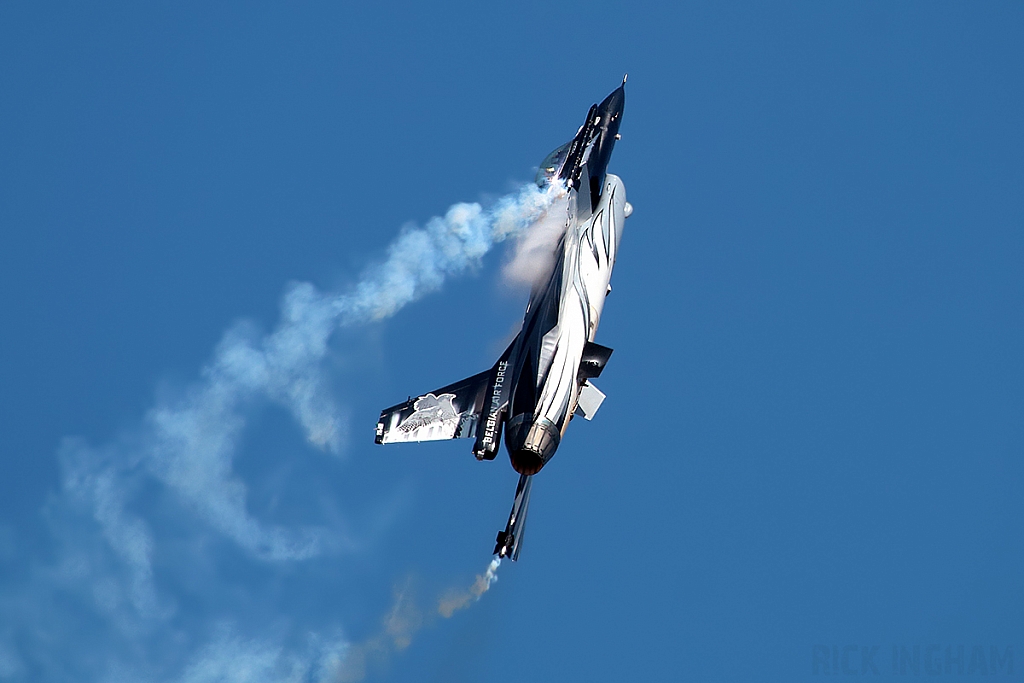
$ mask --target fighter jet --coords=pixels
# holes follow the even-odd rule
[[[520,477],[508,523],[497,535],[494,555],[519,559],[533,478],[555,454],[574,414],[591,420],[606,396],[590,381],[601,374],[613,350],[594,342],[618,249],[624,221],[632,212],[622,180],[606,171],[618,135],[624,108],[626,79],[599,104],[592,105],[576,135],[543,159],[536,180],[542,188],[554,183],[567,195],[566,227],[557,244],[551,272],[532,289],[520,332],[490,369],[383,410],[376,426],[376,444],[467,438],[474,439],[473,453],[480,460],[494,460],[503,435],[511,464]]]

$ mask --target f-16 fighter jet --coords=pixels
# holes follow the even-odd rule
[[[625,219],[632,212],[621,179],[606,172],[618,133],[624,109],[625,77],[621,86],[588,111],[586,119],[573,139],[555,150],[541,164],[537,181],[542,187],[558,183],[567,196],[567,214],[550,273],[533,287],[520,332],[491,369],[383,410],[376,428],[376,444],[464,438],[474,439],[473,452],[479,460],[495,459],[503,434],[513,468],[521,475],[506,528],[498,533],[494,555],[517,560],[522,544],[532,479],[554,455],[574,414],[591,420],[605,397],[591,382],[604,368],[613,350],[594,342]]]

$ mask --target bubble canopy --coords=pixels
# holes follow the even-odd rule
[[[565,159],[572,141],[569,141],[557,148],[545,157],[540,164],[535,180],[536,184],[542,188],[548,185],[551,179],[557,175]]]

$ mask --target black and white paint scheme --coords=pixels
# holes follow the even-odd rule
[[[417,399],[413,404],[414,412],[402,421],[398,427],[398,432],[391,441],[413,441],[438,440],[456,438],[459,425],[460,413],[452,404],[457,395],[449,393],[442,393],[436,396],[431,392]]]
[[[554,455],[574,414],[591,420],[605,397],[590,381],[601,374],[613,350],[594,342],[606,295],[611,291],[610,280],[625,219],[632,213],[621,178],[606,172],[624,111],[625,79],[620,87],[588,111],[586,120],[572,140],[558,148],[542,161],[536,182],[542,187],[560,189],[564,198],[550,209],[565,211],[563,226],[553,246],[553,258],[534,282],[520,331],[491,369],[383,410],[376,428],[377,444],[459,438],[474,438],[473,452],[479,460],[494,460],[503,435],[513,468],[521,475],[506,529],[498,533],[494,554],[517,560],[522,543],[532,479]]]

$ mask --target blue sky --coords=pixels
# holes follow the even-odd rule
[[[815,646],[879,647],[879,677],[891,677],[890,646],[1015,648],[1015,678],[1024,668],[1022,541],[1024,162],[1024,7],[1010,3],[686,3],[556,3],[407,5],[131,3],[9,3],[0,9],[0,428],[0,681],[316,681],[355,677],[354,658],[367,659],[367,680],[465,681],[814,680]],[[290,365],[279,381],[231,374],[235,393],[216,393],[230,351],[256,348],[281,325],[287,292],[306,292],[314,303],[345,296],[386,260],[390,243],[459,202],[493,203],[524,185],[543,155],[572,136],[588,107],[614,87],[630,72],[622,136],[609,169],[622,177],[635,211],[627,224],[598,341],[617,350],[598,385],[609,396],[594,422],[575,421],[557,456],[536,479],[524,552],[480,602],[446,619],[435,614],[438,598],[473,584],[507,515],[517,478],[505,458],[478,464],[464,441],[382,449],[371,442],[380,408],[489,367],[520,319],[525,296],[500,279],[508,245],[499,245],[388,319],[325,328],[326,347]],[[213,438],[167,448],[168,423]]]

